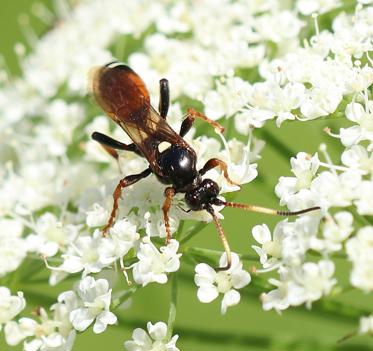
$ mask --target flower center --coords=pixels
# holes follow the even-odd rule
[[[55,332],[57,326],[55,322],[51,320],[48,320],[44,322],[40,324],[39,324],[35,327],[35,331],[34,333],[36,337],[48,336],[49,335]]]
[[[87,307],[89,307],[89,311],[94,315],[97,315],[101,313],[105,308],[105,303],[99,298],[97,298],[93,301],[95,302],[86,302],[83,304]]]
[[[297,181],[296,186],[298,190],[299,190],[310,187],[313,176],[311,172],[309,171],[304,171],[297,174]]]
[[[166,349],[165,344],[161,341],[158,340],[154,342],[150,351],[166,351]]]
[[[217,288],[220,293],[225,293],[232,289],[232,285],[230,275],[229,275],[225,272],[218,272],[215,279],[216,280]]]
[[[64,241],[64,234],[62,228],[58,227],[54,227],[44,233],[44,235],[47,240],[62,244]]]
[[[89,249],[85,251],[82,257],[82,261],[85,263],[93,263],[97,261],[98,259],[98,255],[96,250],[92,249]]]
[[[276,258],[280,258],[281,256],[281,245],[273,241],[268,241],[263,244],[263,250],[269,255]]]

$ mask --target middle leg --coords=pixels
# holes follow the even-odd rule
[[[127,176],[120,180],[113,193],[113,205],[109,220],[105,227],[103,228],[103,232],[104,236],[106,236],[108,231],[112,226],[113,225],[118,207],[119,199],[121,196],[122,189],[135,183],[151,174],[152,172],[150,168],[148,168],[142,172],[138,174],[132,175]]]

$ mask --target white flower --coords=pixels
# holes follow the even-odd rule
[[[109,310],[111,301],[111,293],[112,289],[109,289],[109,282],[105,279],[101,279],[95,280],[92,276],[87,276],[80,281],[77,292],[82,301],[82,307],[73,310],[70,314],[70,320],[76,330],[81,331],[85,330],[95,321],[93,328],[93,332],[97,334],[106,330],[107,325],[112,325],[116,323],[117,317]]]
[[[274,309],[279,312],[288,308],[290,304],[287,297],[289,282],[285,280],[286,281],[281,281],[271,278],[270,277],[269,282],[270,283],[278,288],[270,291],[271,292],[261,294],[260,298],[263,305],[263,309],[266,311]]]
[[[76,334],[69,320],[69,315],[72,310],[77,307],[78,301],[75,293],[70,290],[59,295],[58,302],[51,307],[53,314],[53,318],[49,318],[47,312],[42,308],[37,309],[37,313],[40,323],[30,318],[21,318],[18,322],[10,322],[5,325],[5,334],[6,340],[9,345],[15,345],[27,338],[24,344],[24,350],[29,351],[38,351],[36,350],[47,351],[52,350],[71,351],[72,349]]]
[[[311,303],[330,293],[332,288],[336,283],[336,279],[333,278],[334,270],[334,262],[326,260],[322,260],[317,263],[309,262],[304,263],[302,267],[297,267],[293,270],[292,274],[297,287],[298,288],[291,289],[288,293],[288,298],[291,305],[297,305],[303,303],[310,307]]]
[[[253,244],[252,247],[260,257],[260,262],[265,270],[275,268],[279,265],[276,264],[281,257],[282,253],[282,231],[277,229],[281,227],[277,225],[273,236],[273,240],[267,224],[253,226],[252,233],[254,239],[263,247],[259,247]],[[268,256],[272,256],[269,259]]]
[[[280,197],[280,204],[283,205],[288,203],[290,197],[303,189],[309,189],[319,167],[319,161],[317,152],[312,158],[309,154],[303,152],[299,152],[296,157],[297,158],[292,157],[290,161],[291,161],[292,171],[296,177],[280,177],[279,182],[275,188],[276,195]]]
[[[296,37],[301,29],[303,27],[304,23],[298,19],[294,13],[285,10],[285,11],[278,12],[273,14],[265,14],[261,16],[256,18],[254,25],[258,33],[263,39],[267,39],[277,43]]]
[[[341,128],[340,133],[341,140],[344,145],[348,147],[357,144],[361,141],[366,140],[373,141],[373,101],[369,101],[365,107],[361,104],[352,102],[347,105],[346,110],[346,117],[351,121],[357,124],[353,126],[348,128]]]
[[[12,297],[10,290],[6,287],[0,285],[0,331],[2,328],[2,324],[9,322],[11,320],[25,308],[26,302],[23,296],[23,292],[17,292],[17,296],[13,295]]]
[[[96,230],[93,235],[94,236],[83,235],[77,238],[75,242],[69,246],[67,252],[62,255],[63,261],[62,265],[57,269],[69,273],[75,273],[79,272],[83,270],[83,276],[92,273],[96,273],[100,271],[106,264],[100,261],[100,255],[98,251],[103,239],[102,233],[98,230]]]
[[[4,275],[17,269],[22,262],[26,255],[27,250],[27,246],[25,240],[21,237],[23,230],[23,225],[15,220],[7,219],[0,219],[0,277],[4,276]]]
[[[217,81],[217,88],[208,92],[204,100],[206,115],[213,119],[218,119],[224,116],[229,117],[237,112],[247,101],[251,91],[250,84],[238,77],[230,77],[225,80],[223,85],[221,82]]]
[[[140,328],[137,328],[133,331],[132,336],[133,340],[127,341],[124,343],[124,347],[129,351],[157,351],[155,350],[164,351],[180,351],[176,346],[176,342],[178,338],[178,335],[173,336],[169,341],[167,338],[167,325],[163,322],[158,322],[154,324],[148,321],[147,325],[148,333],[144,330]]]
[[[247,145],[235,139],[231,139],[227,144],[227,148],[223,150],[218,154],[219,158],[227,163],[228,167],[228,174],[231,180],[239,184],[245,184],[250,182],[256,178],[258,174],[257,169],[257,163],[251,163],[250,152],[250,145]],[[232,185],[227,182],[224,176],[223,172],[219,172],[217,177],[212,177],[212,179],[216,181],[220,187],[220,194],[237,190],[240,188],[235,185]],[[210,177],[212,172],[208,173]]]
[[[314,87],[308,90],[302,103],[300,108],[303,115],[307,119],[314,119],[322,116],[326,116],[334,112],[337,108],[343,97],[341,91],[336,88],[332,89],[328,86],[326,87]]]
[[[350,276],[350,280],[352,285],[361,289],[368,292],[373,290],[373,274],[371,268],[373,264],[373,226],[368,226],[360,229],[355,236],[349,239],[346,244],[346,250],[349,258],[353,263],[353,268]]]
[[[370,316],[364,316],[360,317],[359,326],[359,334],[365,334],[372,335],[373,333],[373,315],[368,315]]]
[[[331,292],[332,287],[336,284],[336,280],[333,276],[334,270],[334,265],[332,261],[322,260],[317,263],[307,262],[302,265],[289,268],[282,268],[280,272],[282,280],[270,279],[269,282],[278,287],[268,293],[262,294],[261,298],[263,305],[263,309],[268,310],[273,308],[279,311],[283,310],[291,306],[297,306],[306,303],[306,307],[310,307],[312,302],[317,300]]]
[[[159,251],[151,241],[149,237],[145,237],[140,244],[139,250],[137,253],[138,262],[133,265],[133,275],[135,282],[144,286],[151,282],[156,282],[160,284],[165,284],[167,281],[167,273],[174,272],[178,270],[180,266],[180,259],[181,254],[176,253],[179,247],[179,243],[174,239],[166,246],[161,247]]]
[[[360,183],[356,190],[357,195],[354,204],[355,204],[357,208],[357,212],[361,215],[373,215],[373,181],[371,180],[365,180]]]
[[[56,99],[51,102],[46,109],[45,116],[48,122],[46,123],[40,124],[36,127],[35,136],[38,140],[52,156],[60,156],[66,153],[67,147],[72,141],[73,132],[74,130],[83,118],[85,114],[83,106],[79,103],[67,104],[63,99]]]
[[[108,239],[104,237],[98,249],[100,260],[103,264],[111,264],[116,260],[122,258],[127,254],[130,249],[134,247],[135,243],[139,240],[140,236],[137,232],[137,227],[127,219],[117,221],[110,230]]]
[[[325,217],[323,228],[322,226],[323,239],[321,239],[314,237],[311,240],[311,247],[315,250],[321,251],[325,250],[330,251],[337,251],[342,249],[342,242],[346,240],[351,234],[353,230],[353,217],[351,213],[346,211],[336,212],[333,219],[333,217]]]
[[[86,221],[87,226],[92,227],[99,227],[104,225],[108,222],[110,215],[109,211],[99,204],[95,202],[92,206],[92,210],[90,210],[86,212],[87,216]]]
[[[329,11],[340,6],[341,6],[341,2],[338,0],[298,0],[296,4],[298,11],[304,15],[310,15],[317,12],[318,13],[324,13]]]
[[[242,134],[248,134],[251,128],[260,128],[264,125],[267,120],[271,119],[275,116],[275,112],[257,107],[247,108],[241,110],[235,117],[235,125],[238,132]]]
[[[291,266],[295,266],[300,265],[303,261],[307,251],[310,247],[312,240],[316,235],[318,231],[319,220],[319,216],[311,215],[312,214],[299,217],[293,222],[289,222],[285,220],[278,222],[274,230],[274,241],[276,237],[276,244],[274,244],[274,253],[278,254],[278,249],[281,248],[281,258],[284,263]],[[270,248],[271,244],[269,244]]]
[[[166,231],[164,219],[162,211],[152,212],[149,211],[144,213],[144,219],[142,224],[145,229],[146,234],[151,237],[155,237],[166,238]],[[169,213],[169,221],[170,229],[171,233],[175,233],[177,231],[179,224],[179,218],[175,214],[177,209],[175,208],[177,201],[175,201]]]
[[[328,208],[331,206],[349,206],[357,196],[356,190],[361,182],[361,174],[353,170],[349,170],[338,175],[338,174],[328,171],[321,172],[312,182],[311,186],[311,190],[319,199],[319,205],[324,208]]]
[[[367,149],[360,145],[354,145],[350,148],[345,150],[342,154],[341,159],[342,163],[350,168],[355,169],[359,169],[365,173],[373,174],[373,153],[366,150]]]
[[[239,259],[238,255],[232,252],[232,264],[229,270],[217,272],[211,267],[204,263],[198,264],[195,268],[195,282],[198,287],[197,297],[203,303],[209,303],[218,297],[219,293],[224,294],[221,305],[221,313],[225,314],[228,307],[238,304],[240,300],[240,295],[237,289],[240,289],[249,284],[251,280],[250,274],[246,271],[242,269],[242,263]],[[219,262],[219,266],[226,266],[227,262],[225,252],[221,257]]]
[[[66,226],[62,222],[58,221],[54,214],[47,212],[37,219],[35,226],[35,234],[31,234],[27,236],[27,240],[28,250],[38,252],[47,257],[54,256],[58,251],[76,238],[79,232],[79,227],[71,224]]]

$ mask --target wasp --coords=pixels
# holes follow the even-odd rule
[[[116,150],[123,150],[136,153],[148,161],[149,165],[142,173],[127,176],[120,180],[113,193],[113,205],[109,220],[103,231],[106,234],[115,221],[118,204],[123,189],[154,173],[161,183],[168,185],[163,193],[165,197],[162,208],[166,232],[166,244],[171,240],[171,234],[168,213],[175,193],[183,193],[186,204],[191,212],[205,210],[210,214],[218,232],[226,253],[227,265],[216,270],[228,270],[231,266],[231,253],[229,245],[213,206],[223,206],[239,208],[245,210],[276,215],[289,216],[298,215],[320,209],[320,207],[313,207],[294,212],[286,211],[279,211],[258,206],[229,202],[218,198],[220,190],[216,182],[208,178],[202,178],[208,171],[216,167],[220,168],[226,180],[231,184],[235,184],[229,177],[227,164],[218,158],[209,159],[201,169],[196,169],[197,157],[196,152],[183,138],[191,128],[196,118],[200,118],[211,125],[219,132],[224,132],[222,126],[196,110],[189,108],[178,133],[171,128],[166,119],[170,102],[169,84],[167,79],[160,79],[160,96],[158,112],[152,107],[148,91],[142,79],[129,67],[123,64],[114,62],[101,67],[92,69],[90,85],[93,97],[106,114],[126,132],[133,142],[127,145],[98,132],[92,133],[92,138],[104,146],[109,153],[117,158]]]

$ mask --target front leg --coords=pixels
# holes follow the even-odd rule
[[[184,120],[180,129],[179,135],[183,137],[188,131],[189,131],[192,126],[194,122],[195,118],[199,118],[210,124],[218,133],[223,133],[224,131],[224,127],[223,127],[218,123],[217,122],[212,120],[206,116],[190,107],[187,111],[187,116]]]
[[[127,176],[120,180],[113,193],[113,205],[109,220],[105,227],[103,228],[103,232],[104,236],[107,236],[107,232],[112,226],[114,222],[118,206],[119,199],[121,196],[122,189],[131,185],[146,177],[152,173],[151,169],[149,168],[138,174],[132,175]]]
[[[164,220],[166,232],[166,244],[170,243],[171,237],[171,233],[168,213],[172,202],[172,198],[173,198],[176,192],[176,190],[172,187],[167,187],[164,192],[165,198],[162,208],[164,217]]]
[[[164,78],[162,79],[161,79],[159,83],[160,85],[160,93],[159,108],[158,106],[159,112],[161,117],[165,119],[167,117],[170,101],[169,87],[168,80]]]
[[[231,180],[228,174],[227,165],[224,161],[221,160],[216,158],[212,158],[206,162],[203,168],[199,171],[199,175],[203,176],[206,172],[216,167],[219,167],[223,173],[223,174],[225,178],[231,185],[235,185],[240,186],[239,184]]]

